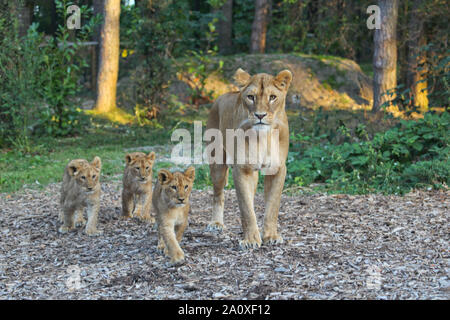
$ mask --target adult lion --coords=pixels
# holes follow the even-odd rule
[[[207,129],[217,129],[221,132],[224,146],[226,146],[227,129],[253,129],[257,132],[265,132],[269,140],[278,143],[277,155],[279,160],[272,174],[265,175],[264,181],[265,211],[263,235],[263,243],[281,243],[282,239],[277,230],[277,223],[281,196],[286,174],[286,161],[289,145],[289,133],[288,120],[285,110],[285,101],[287,92],[293,76],[289,70],[284,70],[275,76],[262,73],[252,76],[243,70],[239,68],[235,74],[234,79],[239,88],[238,92],[230,92],[219,97],[211,108],[207,124]],[[258,228],[253,203],[258,181],[258,172],[263,166],[256,164],[236,164],[236,156],[233,157],[232,172],[241,215],[244,238],[240,243],[241,248],[259,247],[262,241]],[[229,149],[223,147],[223,163],[210,163],[210,173],[214,191],[213,200],[213,212],[211,221],[208,227],[211,230],[223,230],[224,195],[223,190],[227,183],[228,177]],[[250,153],[247,137],[244,152],[247,160]],[[269,141],[267,150],[257,148],[258,152],[270,152],[273,147]]]

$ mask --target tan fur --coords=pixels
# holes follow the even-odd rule
[[[71,160],[65,169],[63,179],[60,202],[62,211],[59,216],[59,220],[64,223],[59,230],[62,233],[66,233],[71,230],[77,225],[83,225],[85,222],[83,215],[84,208],[86,208],[88,219],[85,230],[86,234],[91,235],[97,235],[102,233],[97,230],[97,222],[100,203],[100,195],[101,191],[99,179],[101,168],[101,158],[95,157],[91,163],[83,159]]]
[[[172,264],[181,264],[184,260],[184,253],[179,244],[182,238],[185,229],[188,223],[188,214],[190,209],[189,198],[195,177],[195,171],[194,167],[190,167],[183,172],[176,172],[172,173],[168,170],[162,169],[158,172],[158,179],[154,189],[153,203],[156,213],[156,219],[158,227],[159,240],[157,249],[163,252],[170,257]]]
[[[287,157],[289,145],[289,129],[287,116],[285,112],[285,100],[287,91],[292,80],[292,73],[287,70],[281,71],[276,77],[263,73],[252,76],[241,69],[237,69],[235,76],[235,81],[239,88],[238,92],[227,93],[219,97],[211,108],[207,124],[207,129],[212,128],[218,129],[222,132],[224,146],[226,146],[226,129],[236,129],[241,128],[245,130],[253,127],[257,130],[267,130],[269,139],[273,133],[273,129],[279,129],[279,165],[275,175],[266,175],[264,184],[266,205],[264,221],[263,241],[270,243],[282,242],[282,238],[277,232],[277,224],[280,201],[285,179],[286,171],[285,161]],[[258,229],[253,202],[258,180],[258,167],[246,164],[242,165],[233,165],[233,177],[240,210],[244,238],[240,243],[242,248],[257,247],[261,246],[261,237]],[[213,202],[213,213],[209,228],[219,230],[224,227],[223,222],[224,196],[223,191],[228,175],[228,168],[226,164],[210,164],[210,173],[214,189]],[[256,125],[260,121],[256,115],[266,114],[261,121],[268,125]],[[227,154],[224,149],[224,160]]]
[[[136,152],[125,155],[126,166],[124,171],[123,180],[122,203],[122,215],[125,219],[134,216],[146,221],[153,223],[154,219],[150,214],[152,202],[152,169],[155,159],[155,153],[153,152],[146,154],[140,152]]]

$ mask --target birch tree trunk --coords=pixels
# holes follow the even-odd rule
[[[373,89],[374,95],[372,111],[374,113],[379,111],[382,104],[393,99],[395,97],[386,95],[387,90],[394,89],[397,85],[396,70],[397,58],[397,42],[396,31],[398,12],[398,0],[379,0],[378,5],[380,9],[381,24],[380,29],[376,29],[374,36],[374,57],[373,61],[374,73]]]
[[[271,0],[255,0],[255,14],[254,19],[252,25],[251,40],[250,53],[264,53],[266,45],[266,38],[267,28],[271,6]]]
[[[105,15],[104,22],[101,29],[101,41],[98,77],[97,86],[97,98],[95,110],[100,113],[107,113],[116,109],[116,89],[118,76],[119,58],[119,29],[120,7],[120,0],[104,0],[104,13]]]

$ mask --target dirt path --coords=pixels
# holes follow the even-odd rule
[[[209,191],[194,191],[192,197],[192,215],[182,245],[187,257],[187,263],[178,268],[165,266],[167,259],[156,252],[156,231],[137,220],[120,221],[120,184],[114,182],[104,183],[99,226],[105,235],[90,239],[79,230],[68,235],[57,234],[57,221],[59,184],[50,185],[44,191],[28,190],[12,196],[0,195],[0,299],[18,298],[25,299],[234,299],[239,298],[266,299],[450,299],[449,264],[449,192],[415,192],[404,197],[371,195],[367,196],[317,195],[283,197],[279,221],[285,243],[278,246],[264,246],[257,250],[241,251],[237,248],[241,233],[238,207],[234,191],[226,191],[226,231],[220,235],[204,232],[211,209]],[[256,201],[258,220],[262,222],[263,203],[262,196],[258,195]]]

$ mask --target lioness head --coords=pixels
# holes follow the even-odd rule
[[[186,205],[189,201],[189,197],[192,189],[195,176],[195,167],[189,167],[183,172],[175,172],[173,173],[165,169],[161,169],[158,173],[158,181],[161,186],[164,199],[168,202],[169,207],[180,207]]]
[[[140,152],[133,152],[135,153],[130,153],[125,156],[126,166],[130,171],[131,175],[138,181],[144,182],[152,178],[152,168],[156,157],[155,152],[151,152],[147,154]]]
[[[75,179],[77,184],[83,188],[87,192],[92,192],[99,183],[99,179],[101,168],[101,160],[97,155],[90,164],[87,160],[82,159],[78,159],[70,161],[67,167],[69,175]]]
[[[252,76],[240,68],[235,73],[234,79],[239,88],[243,105],[248,111],[248,118],[245,122],[248,127],[252,127],[257,130],[267,130],[276,120],[279,112],[284,109],[286,95],[292,79],[292,73],[288,70],[281,71],[276,77],[268,74],[262,73]]]

